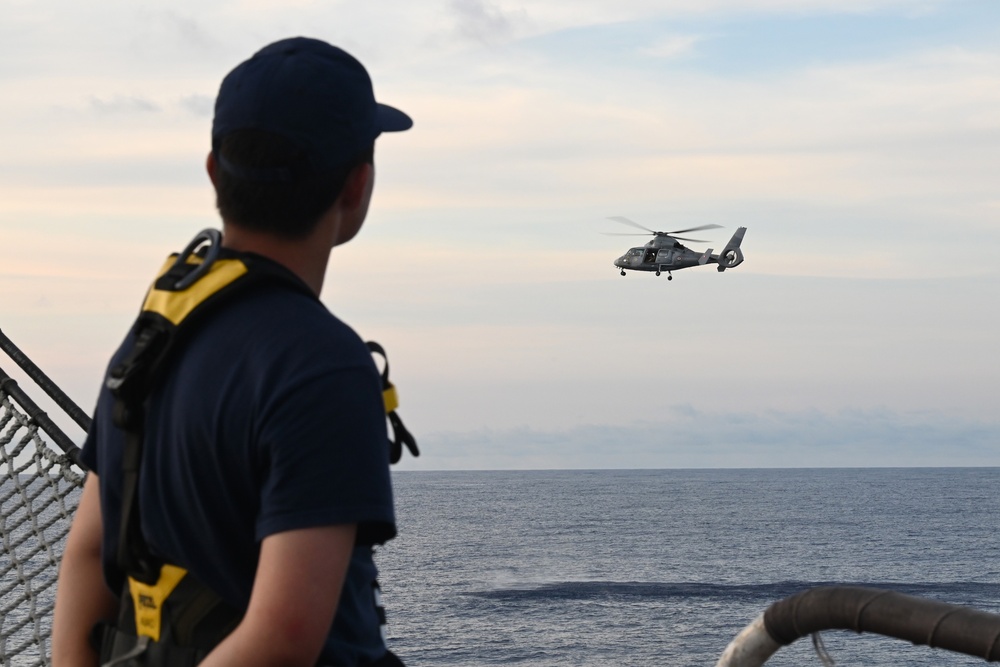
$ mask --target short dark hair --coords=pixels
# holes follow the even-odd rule
[[[360,164],[373,162],[373,144],[347,164],[332,171],[319,174],[310,173],[305,153],[280,135],[253,129],[232,131],[222,138],[215,147],[217,207],[224,220],[245,229],[269,233],[288,239],[302,238],[311,232],[321,217],[338,198],[350,173]],[[241,171],[293,174],[293,178],[281,180],[274,178],[258,179],[230,171],[220,165],[221,160]]]

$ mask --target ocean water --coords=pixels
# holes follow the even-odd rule
[[[904,469],[553,471],[521,472],[396,472],[394,478],[400,535],[377,552],[389,622],[389,646],[410,665],[522,665],[526,666],[613,665],[713,665],[729,641],[771,603],[809,587],[834,583],[876,586],[1000,613],[1000,469]],[[839,665],[966,665],[982,660],[878,636],[831,630],[822,636],[829,652]],[[777,652],[768,665],[820,665],[807,638]]]

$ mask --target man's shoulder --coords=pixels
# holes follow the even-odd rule
[[[347,324],[332,313],[318,300],[308,295],[271,286],[243,296],[232,303],[221,306],[220,311],[210,318],[203,330],[194,333],[197,346],[203,349],[210,348],[227,350],[223,354],[241,357],[244,363],[267,362],[285,364],[300,363],[312,366],[332,367],[366,365],[370,362],[370,354],[360,336]]]
[[[317,298],[299,291],[286,288],[280,284],[267,284],[257,286],[237,296],[229,303],[219,305],[220,312],[212,320],[220,326],[229,326],[243,329],[245,335],[263,334],[290,337],[314,335],[322,337],[333,335],[354,335],[353,329],[335,315]]]

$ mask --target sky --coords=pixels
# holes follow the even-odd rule
[[[328,40],[360,58],[373,78],[377,98],[412,115],[415,128],[377,140],[375,196],[362,234],[333,252],[322,299],[334,313],[388,350],[402,417],[424,451],[399,469],[1000,466],[1000,261],[1000,4],[993,0],[361,0],[128,0],[0,0],[0,328],[89,413],[107,360],[137,313],[145,289],[164,257],[219,221],[205,167],[214,96],[225,73],[268,42],[299,34]],[[635,230],[608,219],[615,215],[663,232],[717,223],[694,249],[721,248],[738,226],[747,226],[743,265],[724,273],[702,266],[658,277],[643,272],[620,276],[612,261],[647,238],[607,235]],[[44,404],[12,363],[0,355],[0,365]]]

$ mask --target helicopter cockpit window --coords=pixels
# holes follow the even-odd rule
[[[629,256],[638,256],[642,254],[642,249],[636,248],[629,250]]]

